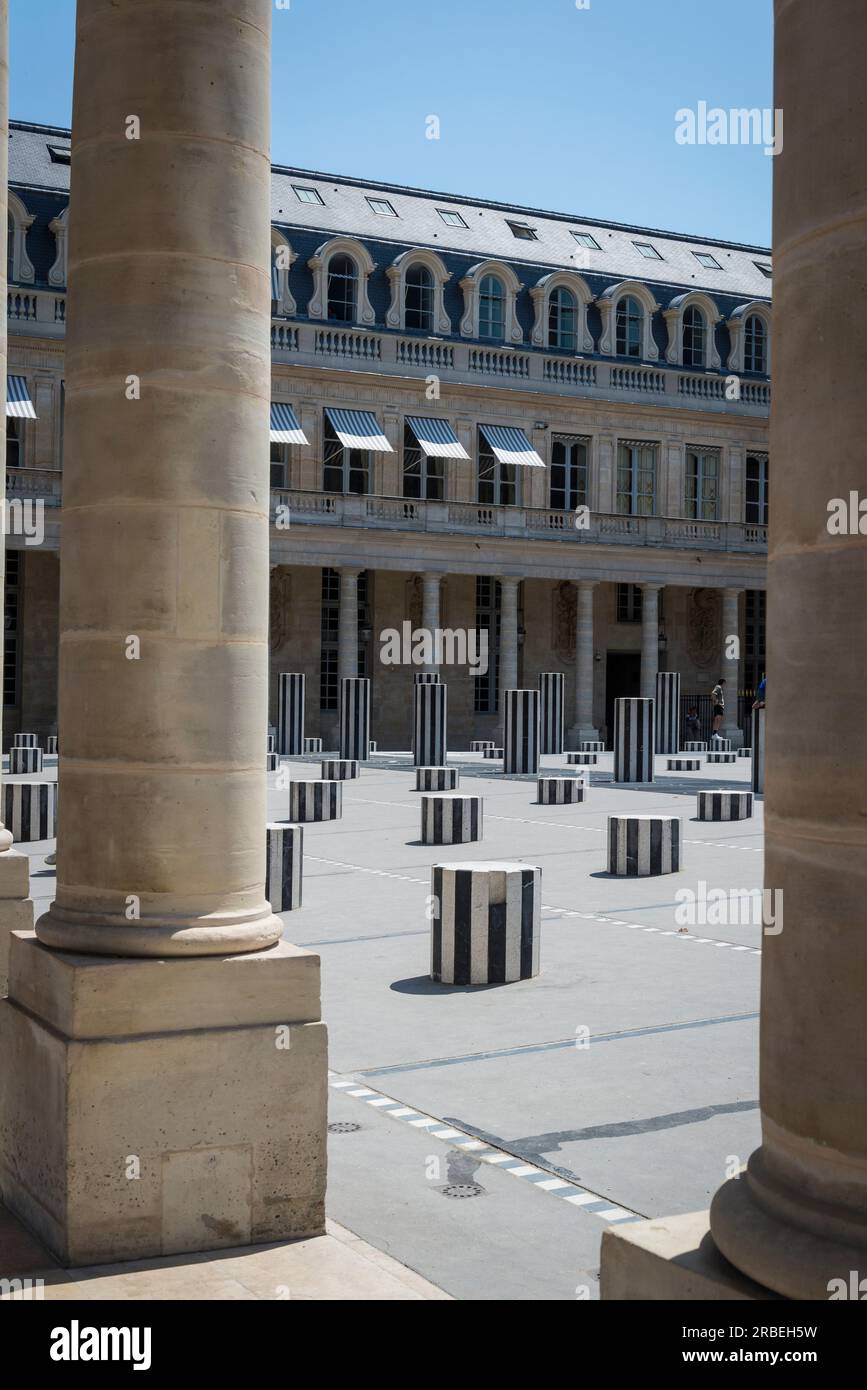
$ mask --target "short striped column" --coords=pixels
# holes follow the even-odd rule
[[[441,683],[441,678],[439,672],[415,672],[413,679],[414,688],[426,684],[436,684]],[[413,702],[410,712],[410,743],[411,751],[415,754],[414,744],[415,736],[415,701],[413,698]]]
[[[440,794],[423,794],[421,798],[421,839],[423,844],[450,844],[465,843],[480,840],[483,834],[483,802],[481,796],[453,793]]]
[[[503,749],[492,745],[482,750],[483,752],[483,758],[489,760],[497,760],[503,758]]]
[[[744,746],[737,750],[737,758],[748,758],[752,756],[752,748]]]
[[[9,755],[9,775],[18,775],[37,774],[43,772],[43,752],[37,747],[11,747]]]
[[[605,751],[605,745],[603,740],[582,740],[579,746],[580,751],[600,753]]]
[[[609,815],[608,820],[608,872],[617,876],[639,877],[652,876],[678,872],[680,864],[681,823],[679,817],[661,816]]]
[[[583,802],[586,794],[586,784],[581,778],[551,775],[537,778],[537,799],[539,804],[571,804]]]
[[[729,751],[709,751],[706,756],[706,760],[709,764],[732,763],[736,763],[736,753]]]
[[[6,781],[3,785],[3,822],[17,842],[41,841],[55,838],[58,784],[52,781],[14,783]]]
[[[271,822],[266,825],[266,869],[265,896],[275,913],[291,911],[301,907],[302,901],[303,826],[284,822]]]
[[[685,741],[683,745],[683,751],[688,753],[693,752],[706,752],[708,747],[707,741]]]
[[[377,752],[377,741],[373,740],[369,740],[368,753],[372,754]]]
[[[321,737],[305,737],[303,747],[303,752],[309,754],[322,752],[322,741]]]
[[[667,770],[688,772],[699,771],[701,768],[701,758],[695,757],[676,756],[667,758]]]
[[[362,677],[344,677],[340,683],[340,718],[339,753],[341,758],[365,761],[368,755],[370,726],[370,679]]]
[[[433,865],[431,887],[436,911],[431,924],[431,977],[447,985],[487,985],[513,982],[538,976],[540,965],[541,909],[541,868],[520,863],[490,862]]]
[[[598,755],[596,752],[574,751],[570,751],[566,753],[567,764],[581,766],[596,766],[598,762]]]
[[[505,774],[534,774],[538,772],[539,762],[539,691],[527,689],[506,689],[503,693],[505,699],[503,769]]]
[[[752,711],[752,775],[751,780],[753,794],[764,794],[765,748],[765,715],[766,711],[763,707]]]
[[[443,766],[439,767],[416,767],[416,775],[415,790],[425,792],[436,792],[453,791],[457,789],[459,782],[458,768]]]
[[[272,753],[276,751],[276,735],[269,733],[267,735],[267,745],[266,750],[268,753]]]
[[[333,820],[340,818],[342,814],[342,782],[337,780],[326,781],[293,781],[290,785],[290,818],[293,822],[306,823]]]
[[[306,684],[306,675],[302,673],[278,673],[278,682],[277,752],[287,755],[298,755],[304,751],[304,735]]]
[[[731,750],[731,739],[722,737],[718,735],[713,735],[709,746],[711,751],[727,752]]]
[[[46,745],[45,749],[46,755],[58,755],[58,736],[52,736],[50,735],[46,737]]]
[[[701,821],[726,821],[746,819],[752,817],[753,794],[748,791],[732,791],[721,789],[719,790],[699,791],[697,799],[697,818]]]
[[[269,752],[266,753],[266,771],[270,772],[277,771],[280,765],[280,756],[275,752]]]
[[[560,754],[563,750],[565,683],[564,674],[557,672],[540,673],[538,680],[539,692],[539,750],[541,754]]]
[[[17,733],[13,735],[12,747],[21,748],[34,748],[38,747],[38,739],[36,734],[32,733]]]
[[[659,671],[656,676],[656,753],[661,754],[677,754],[680,746],[680,715],[681,681],[680,673]]]
[[[495,747],[493,740],[475,740],[471,742],[470,751],[475,752],[483,752],[487,749]]]
[[[447,752],[447,686],[441,682],[417,683],[413,689],[414,714],[413,757],[415,766],[438,767],[445,765]]]
[[[357,759],[324,759],[321,764],[321,775],[323,780],[352,780],[360,777],[360,765]]]
[[[631,697],[615,699],[614,704],[614,782],[625,782],[651,783],[654,779],[655,703],[652,698]]]

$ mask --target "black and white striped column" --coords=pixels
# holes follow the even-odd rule
[[[558,672],[546,672],[539,675],[539,695],[540,717],[539,750],[541,754],[559,754],[563,751],[564,731],[565,676]]]
[[[266,869],[265,896],[275,913],[291,911],[302,906],[303,826],[283,822],[273,822],[266,825]]]
[[[481,840],[483,832],[483,803],[481,795],[448,794],[423,794],[421,798],[421,839],[423,844],[450,844],[465,843]]]
[[[55,838],[58,783],[53,781],[16,783],[6,782],[3,786],[3,822],[17,842],[39,841]]]
[[[344,677],[340,683],[340,716],[339,753],[341,758],[366,761],[368,756],[370,736],[370,679],[362,677]]]
[[[441,683],[441,677],[439,673],[429,672],[418,672],[414,674],[414,685]]]
[[[731,739],[717,734],[713,734],[710,743],[710,750],[715,751],[726,752],[731,751]]]
[[[447,686],[441,682],[416,683],[413,690],[414,710],[413,757],[415,766],[436,767],[445,766],[447,751]]]
[[[706,741],[685,741],[683,745],[683,751],[688,753],[699,752],[706,752],[708,746]]]
[[[539,767],[539,691],[528,689],[505,689],[503,695],[505,704],[503,757],[505,774],[536,774]]]
[[[580,751],[600,753],[605,751],[605,745],[603,740],[582,740],[579,745]]]
[[[369,754],[377,753],[377,741],[373,740],[370,740],[368,750]]]
[[[306,676],[302,673],[278,673],[278,699],[277,752],[288,755],[298,755],[304,751],[304,733],[306,686]]]
[[[711,750],[706,755],[707,764],[736,763],[736,754],[731,751],[721,751]]]
[[[357,759],[324,759],[321,764],[321,773],[323,780],[351,780],[359,778],[360,772],[360,765]]]
[[[667,758],[667,770],[672,771],[690,772],[699,771],[701,768],[701,758],[697,756],[692,757],[686,756],[677,756]]]
[[[614,782],[649,783],[654,781],[655,703],[652,698],[630,697],[615,699],[614,704]]]
[[[463,985],[508,983],[537,976],[540,966],[541,902],[541,868],[520,863],[493,862],[481,864],[463,863],[433,865],[431,885],[435,911],[431,926],[431,977],[445,984]]]
[[[36,734],[32,733],[19,733],[13,734],[12,747],[23,748],[34,748],[38,747],[38,739]]]
[[[280,765],[280,759],[277,753],[268,751],[266,754],[266,771],[270,772],[277,771]]]
[[[766,710],[762,708],[752,711],[752,756],[751,781],[753,794],[764,794],[765,748],[765,718]]]
[[[586,794],[586,784],[583,779],[576,777],[550,775],[539,777],[537,781],[537,799],[539,804],[571,804],[583,802]]]
[[[677,754],[680,746],[680,719],[681,675],[676,672],[665,672],[659,671],[656,676],[656,752],[660,754]]]
[[[440,767],[416,767],[416,780],[415,787],[416,791],[433,792],[455,791],[459,783],[458,768],[443,766]]]
[[[595,766],[598,762],[598,755],[596,752],[574,751],[569,751],[566,755],[566,760],[569,765],[585,766]]]
[[[322,752],[322,737],[305,737],[303,747],[303,752],[309,754]]]
[[[503,758],[503,749],[492,745],[482,750],[483,758],[487,760],[498,760]]]
[[[753,793],[746,791],[732,791],[722,789],[699,792],[697,800],[697,818],[701,821],[725,821],[746,819],[752,816]]]
[[[267,745],[266,750],[268,753],[272,753],[276,752],[276,735],[269,733],[267,735]]]
[[[473,740],[471,743],[471,747],[470,751],[477,752],[483,752],[487,749],[495,747],[493,740]]]
[[[58,755],[58,735],[50,735],[46,737],[46,747],[45,749],[46,755]]]
[[[748,758],[752,756],[752,748],[744,746],[737,750],[737,758]]]
[[[26,746],[14,746],[10,748],[9,759],[9,775],[37,774],[43,771],[43,753],[38,747]]]
[[[608,815],[608,871],[613,875],[635,877],[653,876],[678,872],[680,864],[681,823],[679,817],[661,816]]]
[[[335,780],[329,781],[293,781],[290,785],[290,815],[293,822],[305,823],[332,820],[340,818],[342,814],[342,782]]]

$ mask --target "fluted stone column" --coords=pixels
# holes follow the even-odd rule
[[[13,837],[0,818],[0,996],[5,994],[10,933],[15,930],[27,930],[33,924],[33,907],[29,895],[29,857],[12,849]],[[0,304],[5,305],[7,289],[8,159],[8,0],[0,0],[0,252]],[[7,317],[4,311],[0,325],[0,488],[0,501],[6,497],[6,447]],[[0,596],[5,586],[5,547],[0,536]],[[0,673],[3,668],[3,629],[0,623]],[[0,704],[0,734],[2,734],[2,704]]]
[[[719,675],[726,679],[725,694],[725,712],[720,732],[722,736],[731,739],[733,748],[742,746],[744,739],[737,721],[740,674],[740,655],[728,656],[729,651],[740,652],[739,603],[740,590],[726,587],[722,593],[722,645]],[[734,645],[731,641],[732,637],[738,639]]]
[[[342,679],[358,677],[358,584],[360,570],[341,568],[339,583],[338,641],[338,685]]]
[[[575,638],[576,660],[575,693],[575,720],[570,730],[569,739],[570,746],[578,749],[582,740],[598,739],[598,730],[593,723],[594,665],[594,623],[593,612],[595,581],[582,581],[576,583],[576,621]]]
[[[432,644],[435,644],[436,632],[440,625],[440,595],[441,575],[426,573],[422,575],[423,583],[423,595],[422,626],[425,631],[430,634]],[[435,645],[432,649],[433,654],[431,662],[423,664],[422,671],[429,673],[436,673],[439,668],[435,658]]]
[[[55,901],[32,936],[12,937],[9,1000],[0,1004],[0,1053],[17,1061],[0,1072],[0,1189],[6,1201],[67,1265],[317,1234],[323,1227],[326,1060],[319,1014],[318,960],[280,940],[282,925],[265,898],[268,575],[268,442],[270,386],[270,0],[223,0],[211,5],[164,0],[78,0],[70,214],[60,658],[61,800],[64,809]]]
[[[658,623],[658,598],[660,586],[652,584],[642,584],[642,613],[640,694],[641,698],[654,699],[656,694],[656,678],[658,667],[659,630]]]
[[[518,578],[509,576],[501,578],[500,640],[499,649],[499,723],[502,740],[505,723],[505,710],[504,691],[518,687]]]

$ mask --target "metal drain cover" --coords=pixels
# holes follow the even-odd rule
[[[353,1122],[335,1122],[328,1125],[328,1133],[341,1134],[359,1131],[361,1128],[360,1124]]]
[[[456,1199],[462,1199],[474,1197],[484,1194],[485,1189],[478,1184],[474,1183],[452,1183],[440,1189],[445,1197]]]

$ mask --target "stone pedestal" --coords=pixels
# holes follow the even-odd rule
[[[605,1300],[638,1301],[706,1301],[773,1300],[776,1296],[742,1275],[721,1256],[711,1237],[707,1211],[678,1216],[626,1223],[603,1231],[600,1288],[600,1297]]]
[[[29,896],[29,857],[17,851],[7,850],[0,854],[0,997],[6,994],[10,940],[12,932],[32,930],[33,925],[33,903]]]

